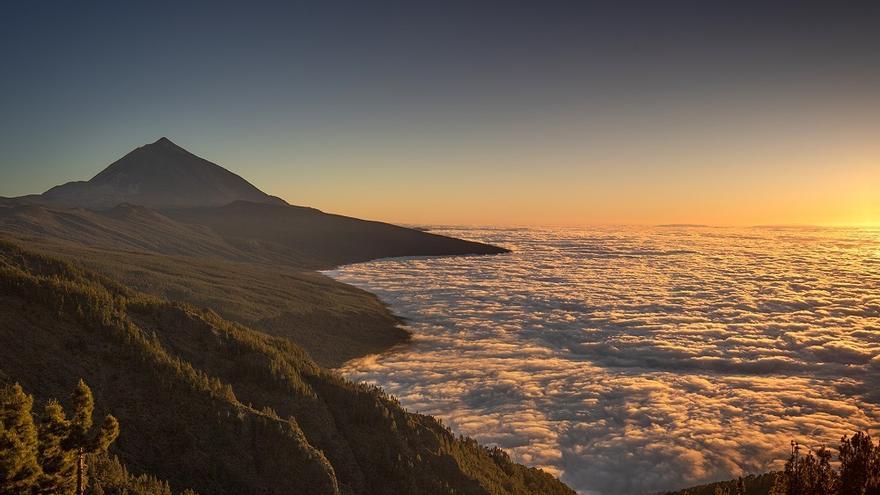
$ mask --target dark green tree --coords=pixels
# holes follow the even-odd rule
[[[19,384],[0,387],[0,493],[24,493],[34,486],[41,472],[38,460],[38,437],[32,414],[33,398],[25,393]]]
[[[810,451],[804,456],[801,452],[801,448],[798,443],[792,442],[790,458],[786,463],[784,471],[779,475],[770,495],[834,495],[838,481],[838,476],[831,465],[831,453],[823,447],[814,452]]]
[[[119,436],[119,423],[112,415],[108,415],[99,428],[93,428],[94,399],[91,390],[84,381],[80,379],[71,399],[72,408],[72,417],[70,423],[70,434],[64,444],[67,450],[74,453],[76,461],[75,471],[76,475],[75,494],[83,495],[87,484],[86,455],[105,452],[111,443]]]
[[[62,406],[56,401],[50,401],[45,407],[40,421],[39,432],[39,460],[42,470],[36,493],[45,494],[69,494],[73,492],[75,485],[76,456],[74,451],[70,450],[67,445],[71,434],[71,423],[66,417]]]
[[[869,436],[862,432],[858,432],[850,438],[844,436],[841,440],[839,451],[840,471],[840,483],[838,495],[863,495],[880,493],[880,445],[875,446]]]
[[[805,455],[800,454],[800,445],[793,442],[791,455],[785,466],[784,471],[779,474],[770,495],[880,495],[880,445],[875,445],[867,433],[859,432],[851,437],[843,436],[838,449],[838,470],[834,469],[831,464],[831,453],[822,447],[814,453],[810,451]]]
[[[146,474],[131,475],[118,459],[109,457],[106,451],[119,434],[119,424],[113,416],[107,416],[100,427],[94,427],[92,419],[94,404],[90,389],[80,380],[71,401],[73,416],[68,420],[61,404],[54,400],[48,402],[36,422],[32,411],[33,400],[18,384],[0,387],[0,495],[82,495],[86,490],[93,495],[173,495],[168,483]],[[89,472],[89,477],[77,470],[86,468]],[[191,490],[186,490],[182,495],[197,495]],[[85,466],[85,458],[89,458],[91,466]]]

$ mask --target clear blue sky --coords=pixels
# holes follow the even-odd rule
[[[5,2],[0,9],[0,114],[0,196],[41,192],[63,181],[87,179],[132,148],[163,136],[240,174],[271,194],[331,211],[401,222],[486,223],[706,222],[711,223],[880,223],[878,142],[880,114],[880,4],[790,2],[624,2],[278,2],[37,2]]]

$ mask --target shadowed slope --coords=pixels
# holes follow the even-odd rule
[[[164,214],[180,222],[207,226],[230,243],[243,249],[260,245],[292,250],[304,259],[311,268],[326,268],[338,265],[386,257],[446,255],[497,254],[509,252],[504,248],[434,234],[384,223],[324,213],[316,209],[296,206],[237,202],[218,208],[198,208],[162,210]]]
[[[144,207],[122,204],[108,210],[91,210],[9,202],[0,206],[0,236],[24,242],[43,252],[79,260],[92,268],[147,293],[209,307],[225,317],[278,336],[286,337],[305,347],[323,366],[340,366],[345,360],[371,353],[380,352],[407,339],[408,333],[397,327],[398,322],[374,296],[307,270],[376,257],[402,255],[449,254],[476,252],[498,252],[502,249],[384,224],[324,214],[314,209],[240,202],[225,207],[167,211],[177,219]],[[211,226],[189,223],[202,221]]]
[[[41,243],[61,243],[86,247],[119,250],[131,252],[147,252],[169,255],[184,255],[233,260],[246,260],[248,256],[232,246],[208,228],[181,224],[145,207],[121,204],[109,210],[95,211],[78,208],[66,208],[29,204],[0,207],[0,232],[8,236],[24,240],[32,240]]]
[[[107,210],[92,210],[51,206],[10,201],[0,205],[0,231],[18,239],[46,242],[61,242],[88,247],[239,261],[282,263],[301,268],[321,268],[385,257],[441,255],[494,254],[508,252],[504,248],[442,236],[388,224],[323,213],[315,209],[295,206],[237,202],[221,207],[155,210],[123,203]]]
[[[34,205],[0,207],[0,239],[15,239],[40,252],[73,260],[142,292],[183,301],[213,309],[226,318],[274,335],[288,338],[301,345],[322,365],[335,367],[352,358],[381,351],[408,339],[409,333],[398,327],[399,322],[374,295],[299,267],[304,263],[291,249],[250,246],[244,250],[236,248],[206,227],[181,224],[147,208],[124,205],[105,211],[58,208]]]

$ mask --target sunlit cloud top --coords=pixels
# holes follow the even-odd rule
[[[879,431],[880,417],[880,229],[805,227],[760,228],[606,227],[579,229],[449,229],[436,232],[503,245],[514,252],[504,256],[389,259],[345,266],[329,274],[375,293],[406,319],[415,338],[393,352],[350,361],[342,369],[350,378],[378,384],[399,398],[405,407],[438,416],[455,430],[509,450],[516,460],[548,469],[583,495],[647,494],[782,468],[792,439],[807,445],[831,444],[855,430]]]
[[[248,178],[269,193],[329,211],[407,223],[488,224],[685,223],[740,224],[880,224],[880,68],[880,5],[774,6],[744,2],[721,7],[704,3],[650,2],[615,7],[573,2],[541,2],[526,6],[499,3],[441,2],[437,5],[353,3],[201,4],[38,2],[5,5],[0,13],[0,53],[5,63],[0,81],[0,195],[13,196],[42,191],[61,182],[88,178],[132,148],[163,136]]]

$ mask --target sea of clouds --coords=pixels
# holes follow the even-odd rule
[[[496,256],[393,259],[347,266],[329,274],[375,293],[407,320],[414,337],[411,343],[384,354],[351,361],[341,370],[352,379],[374,382],[398,397],[408,409],[435,415],[456,431],[507,449],[516,460],[554,472],[582,494],[616,495],[654,492],[778,468],[787,456],[789,440],[835,444],[844,433],[880,429],[880,230],[860,229],[652,227],[579,230],[446,230],[438,232],[510,247],[514,253]]]

